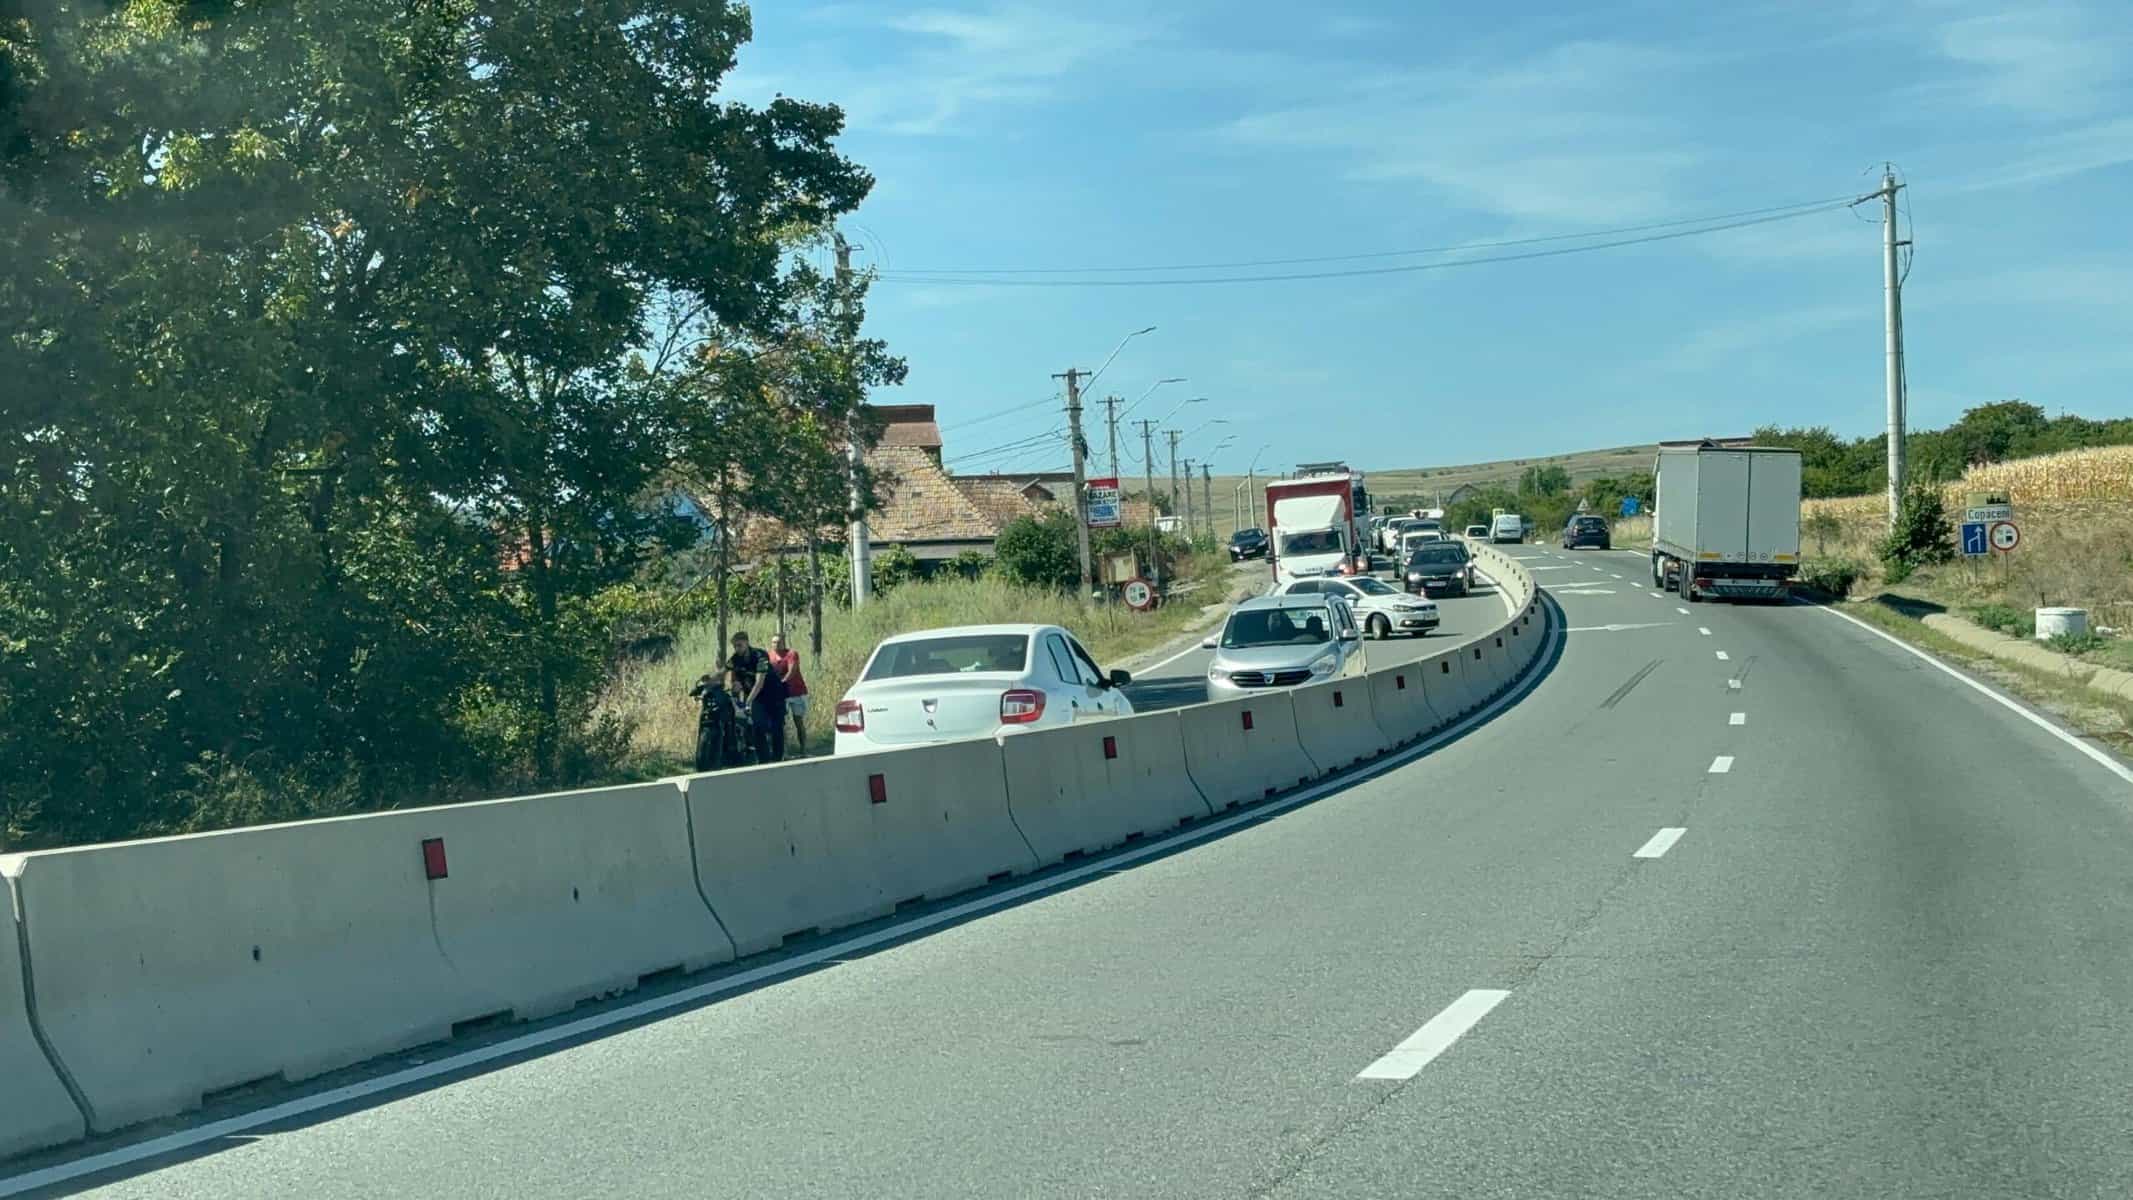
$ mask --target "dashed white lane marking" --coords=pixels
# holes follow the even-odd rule
[[[1705,627],[1699,627],[1699,633],[1703,636],[1712,636],[1711,631]]]
[[[1708,773],[1715,774],[1722,774],[1729,773],[1734,762],[1734,756],[1716,756],[1710,766]]]
[[[1563,632],[1589,632],[1596,631],[1615,632],[1664,627],[1672,623],[1614,623],[1602,625],[1579,627],[1569,627]]]
[[[1730,690],[1740,690],[1742,686],[1742,682],[1737,678],[1727,679],[1727,685]]]
[[[1721,661],[1730,661],[1728,652],[1721,650],[1715,652],[1717,659]]]
[[[1732,712],[1729,717],[1729,725],[1734,726],[1744,726],[1746,721],[1746,714],[1743,712]]]
[[[1683,615],[1690,615],[1690,612],[1689,608],[1677,606],[1677,612]]]
[[[1664,855],[1687,831],[1682,827],[1668,827],[1661,829],[1633,854],[1633,858],[1655,859]]]
[[[1432,1018],[1388,1053],[1358,1073],[1358,1079],[1404,1080],[1412,1077],[1447,1049],[1510,994],[1507,990],[1473,988]]]
[[[1654,598],[1664,598],[1664,593],[1656,591],[1654,591],[1649,594]]]

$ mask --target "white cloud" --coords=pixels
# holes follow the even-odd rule
[[[1380,73],[1346,82],[1323,81],[1331,98],[1244,115],[1219,130],[1232,143],[1255,148],[1322,152],[1345,161],[1344,175],[1356,180],[1425,183],[1468,208],[1529,220],[1594,224],[1624,223],[1678,211],[1677,200],[1702,154],[1685,132],[1676,113],[1655,96],[1654,82],[1689,71],[1702,61],[1676,52],[1624,43],[1575,41],[1502,65]]]
[[[2129,45],[2122,21],[2115,31],[2091,19],[2084,9],[2074,4],[2026,4],[2016,8],[1960,17],[1940,25],[1933,40],[1937,53],[1959,67],[1959,78],[1930,86],[1934,94],[1989,105],[2040,118],[2078,117],[2100,110],[2124,75],[2123,65]]]
[[[1697,373],[1722,367],[1745,355],[1771,350],[1792,341],[1849,326],[1856,326],[1869,341],[1879,336],[1881,311],[1878,305],[1833,303],[1716,322],[1693,332],[1654,359],[1650,365],[1663,372]]]
[[[2041,137],[2029,138],[2006,150],[2008,156],[1993,166],[1956,184],[1957,191],[1978,191],[2032,184],[2133,162],[2133,116],[2098,121]]]

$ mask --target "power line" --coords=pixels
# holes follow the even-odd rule
[[[1059,393],[1055,392],[1039,400],[997,411],[965,421],[942,427],[944,433],[963,429],[1000,418],[1052,404],[1059,399]]]
[[[889,273],[896,276],[950,276],[1154,273],[1164,271],[1224,270],[1355,261],[1500,248],[1609,237],[1776,214],[1796,210],[1813,210],[1854,199],[1848,196],[1765,207],[1697,217],[1573,233],[1400,250],[1364,252],[1348,254],[1185,264],[1068,268],[893,268]]]
[[[1150,287],[1318,280],[1404,274],[1555,257],[1690,237],[1799,218],[1844,208],[1852,202],[1849,198],[1817,207],[1665,233],[1552,249],[1440,262],[1337,271],[1191,278],[1074,280],[879,276],[883,282],[1005,287]]]

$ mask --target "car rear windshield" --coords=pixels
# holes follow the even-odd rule
[[[1029,635],[1017,633],[951,635],[897,642],[883,646],[869,665],[863,679],[872,680],[976,672],[1022,672],[1027,662]]]
[[[1330,641],[1330,622],[1327,610],[1319,607],[1302,608],[1268,608],[1233,612],[1225,627],[1220,645],[1225,648],[1245,648],[1281,645],[1310,645]]]
[[[1448,544],[1439,546],[1428,546],[1416,551],[1410,558],[1410,565],[1427,564],[1458,564],[1467,561],[1467,555],[1463,547]]]
[[[1575,526],[1580,531],[1603,529],[1605,524],[1603,519],[1595,517],[1581,517],[1576,519]]]

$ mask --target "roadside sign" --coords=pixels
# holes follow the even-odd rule
[[[1155,590],[1148,580],[1136,577],[1125,582],[1121,589],[1121,596],[1128,607],[1136,611],[1146,611],[1154,606],[1156,595]]]
[[[1967,556],[1981,556],[1988,553],[1987,525],[1980,522],[1965,522],[1960,526],[1962,553]]]
[[[1117,477],[1105,477],[1086,480],[1088,524],[1092,528],[1105,528],[1116,527],[1121,524],[1122,494]]]
[[[2013,521],[2014,513],[2011,504],[1990,504],[1965,507],[1963,519],[1964,523],[1979,523],[1988,524]]]
[[[1625,517],[1637,515],[1640,508],[1640,502],[1638,498],[1633,496],[1624,496],[1621,501],[1619,515]]]
[[[2012,521],[1997,521],[1990,526],[1989,537],[1994,549],[2003,553],[2013,550],[2018,546],[2020,539],[2018,527]]]

